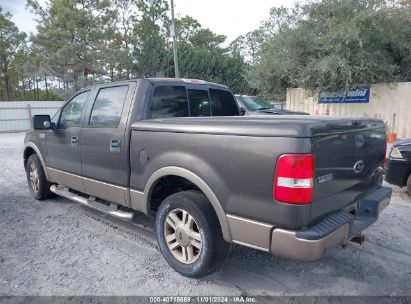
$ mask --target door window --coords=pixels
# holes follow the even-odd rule
[[[127,96],[129,86],[118,86],[116,87],[112,87],[100,89],[95,101],[93,107],[91,114],[89,125],[101,127],[113,128],[117,128],[120,122],[122,112],[125,101]]]
[[[82,115],[86,102],[89,91],[83,92],[74,97],[70,102],[66,104],[64,108],[62,109],[60,118],[59,127],[61,129],[65,129],[71,127],[76,127],[81,125],[81,119]]]

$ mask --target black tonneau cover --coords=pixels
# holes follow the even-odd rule
[[[223,117],[203,117],[169,118],[139,121],[132,124],[132,129],[159,132],[192,133],[206,134],[227,135],[251,136],[260,137],[291,137],[302,138],[324,136],[332,134],[339,134],[349,132],[354,132],[362,130],[383,129],[385,126],[381,120],[365,118],[332,117],[328,116],[305,116],[284,115],[272,117],[273,116]]]

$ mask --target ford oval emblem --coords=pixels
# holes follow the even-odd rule
[[[358,174],[363,171],[365,165],[363,161],[361,160],[358,161],[354,164],[353,169],[356,174]]]

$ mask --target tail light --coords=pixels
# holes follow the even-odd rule
[[[276,165],[273,187],[273,199],[279,202],[301,205],[308,204],[311,202],[312,198],[314,171],[314,158],[312,154],[283,154],[278,159]]]

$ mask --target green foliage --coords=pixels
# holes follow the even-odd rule
[[[246,66],[241,56],[228,54],[226,50],[217,47],[213,47],[214,43],[199,46],[195,46],[187,42],[180,42],[178,48],[180,61],[179,62],[181,73],[181,77],[185,78],[202,79],[213,82],[224,84],[230,87],[235,93],[245,93],[249,91],[249,87],[244,76],[246,72]],[[173,73],[174,69],[173,63],[170,62],[170,73]],[[171,50],[170,51],[170,60],[172,59]]]
[[[62,99],[59,95],[55,90],[46,91],[45,89],[39,89],[38,92],[33,90],[31,91],[24,91],[22,96],[24,100],[28,100],[33,101],[33,100],[46,101],[61,101]]]
[[[31,99],[56,98],[55,93],[64,99],[80,88],[98,82],[147,77],[174,77],[174,68],[170,30],[171,22],[168,17],[169,7],[167,0],[51,0],[42,5],[36,0],[27,0],[27,7],[38,16],[38,33],[11,53],[16,63],[8,79],[14,82],[7,87],[13,88],[15,94],[8,99]],[[208,29],[202,28],[198,21],[189,16],[176,20],[178,46],[182,76],[202,79],[226,84],[239,91],[243,92],[248,89],[245,77],[247,66],[241,56],[231,53],[222,46],[226,39],[224,35],[217,35]],[[9,22],[7,26],[15,31],[14,36],[19,34],[9,15],[2,15],[2,22]],[[5,99],[5,91],[1,85],[0,98]]]
[[[239,37],[226,48],[226,37],[212,32],[188,15],[176,20],[176,33],[181,75],[186,78],[196,78],[226,84],[238,93],[252,93],[256,91],[267,98],[284,100],[286,87],[302,87],[316,90],[324,88],[337,89],[346,89],[352,86],[382,82],[411,81],[411,4],[409,0],[310,0],[289,10],[283,7],[272,8],[268,19],[257,29]],[[10,19],[11,15],[0,13],[0,99],[52,99],[57,94],[62,97],[67,97],[81,87],[98,82],[144,77],[174,77],[174,67],[170,29],[171,22],[168,17],[169,7],[168,0],[51,0],[42,5],[35,0],[28,0],[28,7],[38,16],[38,33],[27,41],[25,34],[20,32]]]
[[[139,0],[137,6],[142,14],[140,20],[136,25],[134,29],[135,39],[135,50],[133,54],[136,59],[133,69],[138,77],[147,77],[164,76],[166,57],[167,52],[166,45],[166,30],[164,25],[168,22],[167,14],[168,6],[167,2],[162,0]]]
[[[102,58],[102,53],[106,50],[102,42],[107,35],[111,39],[109,29],[106,25],[107,18],[104,13],[109,7],[108,2],[103,0],[54,0],[45,8],[41,8],[33,1],[29,2],[35,11],[40,17],[40,21],[38,27],[38,34],[32,38],[33,44],[43,51],[48,61],[49,69],[52,75],[61,79],[65,86],[72,86],[77,89],[94,81],[88,79],[90,75],[97,75],[101,74],[100,65]]]
[[[15,89],[18,75],[16,74],[14,70],[19,59],[20,52],[26,38],[26,34],[19,31],[15,24],[10,20],[11,16],[9,13],[3,14],[0,6],[0,76],[2,81],[0,85],[0,99],[4,99],[11,100],[16,91]]]
[[[352,86],[382,82],[403,81],[411,81],[411,38],[411,6],[407,3],[379,0],[323,0],[319,1],[311,1],[290,11],[283,9],[272,10],[270,20],[259,29],[259,36],[265,38],[254,58],[256,64],[252,66],[249,76],[250,83],[268,97],[284,98],[285,87],[302,87],[315,90],[324,88],[335,89],[347,89]]]

